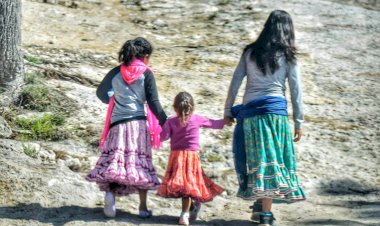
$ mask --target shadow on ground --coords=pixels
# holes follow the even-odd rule
[[[323,181],[320,185],[320,190],[321,194],[326,195],[365,195],[373,193],[379,192],[380,190],[375,184],[371,184],[367,182],[359,181],[349,178],[342,178],[342,179]]]
[[[315,219],[301,222],[305,225],[342,225],[346,226],[375,225],[380,225],[379,223],[376,224],[372,223],[365,223],[361,221],[373,222],[380,222],[380,201],[374,199],[380,192],[380,188],[374,184],[369,182],[358,181],[350,178],[344,178],[336,180],[328,180],[321,182],[319,191],[320,195],[331,197],[331,201],[324,203],[318,205],[347,208],[350,214],[350,219],[343,220],[341,219],[335,219],[333,214],[324,216],[325,219]]]
[[[31,204],[20,204],[16,206],[8,207],[0,207],[0,219],[21,220],[30,220],[37,221],[41,223],[49,223],[55,226],[62,226],[73,221],[78,221],[85,222],[89,224],[106,222],[112,219],[106,217],[103,215],[103,208],[93,208],[78,206],[67,206],[47,208],[42,206],[38,203],[33,203]],[[176,216],[162,215],[154,216],[149,219],[140,219],[137,215],[123,211],[118,211],[117,217],[111,220],[115,222],[115,224],[123,222],[139,225],[141,224],[148,225],[178,225],[178,219]],[[200,226],[204,225],[211,226],[232,226],[236,225],[243,226],[258,226],[254,223],[246,220],[232,220],[228,221],[220,219],[207,221],[199,220],[191,224]]]
[[[311,220],[299,222],[303,225],[314,225],[333,226],[331,225],[342,226],[377,226],[380,224],[368,224],[355,221],[347,220],[342,220],[324,219],[319,219],[315,220]]]

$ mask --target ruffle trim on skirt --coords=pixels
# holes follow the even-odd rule
[[[296,201],[300,201],[305,200],[305,195],[297,175],[293,170],[289,171],[286,167],[275,164],[266,164],[259,167],[253,172],[248,175],[248,182],[246,190],[239,189],[238,193],[238,197],[249,200],[254,200],[264,198],[270,198],[279,200]]]
[[[117,125],[111,128],[108,135],[105,147],[94,168],[87,175],[86,180],[97,183],[101,191],[112,191],[119,195],[127,195],[133,193],[138,193],[138,190],[156,190],[160,184],[152,162],[152,155],[149,137],[145,120],[138,120]]]
[[[218,185],[213,182],[210,178],[206,176],[201,166],[200,159],[197,151],[172,151],[169,158],[169,161],[166,173],[162,183],[158,190],[157,195],[168,198],[173,198],[190,197],[199,202],[207,202],[212,200],[216,196],[221,194],[224,190]]]

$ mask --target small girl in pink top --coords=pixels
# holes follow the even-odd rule
[[[168,198],[182,198],[182,211],[179,220],[179,224],[184,225],[189,225],[189,220],[195,220],[200,209],[200,203],[211,201],[217,195],[221,194],[223,190],[220,186],[214,183],[210,178],[206,176],[202,168],[199,153],[199,128],[205,128],[222,129],[225,123],[224,119],[218,120],[213,120],[197,114],[193,114],[194,108],[194,102],[192,96],[186,92],[180,92],[175,98],[173,106],[177,116],[169,118],[163,126],[161,134],[161,142],[170,139],[171,151],[165,176],[158,190],[157,195]]]

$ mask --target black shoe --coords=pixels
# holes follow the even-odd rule
[[[261,212],[262,210],[262,201],[260,200],[258,200],[254,202],[252,206],[248,207],[253,210],[251,211],[253,212]]]
[[[254,202],[252,206],[248,207],[251,209],[252,209],[252,213],[251,218],[252,221],[259,222],[260,220],[259,215],[261,211],[262,213],[262,201],[260,200],[258,200]]]
[[[268,215],[260,214],[259,217],[259,226],[275,226],[275,220],[273,216],[274,215]]]

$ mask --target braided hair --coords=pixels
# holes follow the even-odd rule
[[[189,118],[194,111],[194,101],[192,95],[187,92],[180,92],[175,97],[173,106],[180,120],[180,123],[185,126]]]
[[[120,63],[124,63],[127,67],[132,62],[133,58],[142,59],[146,56],[147,56],[151,55],[153,51],[153,47],[149,41],[144,38],[140,37],[134,39],[126,41],[123,45],[119,52],[118,57]]]

